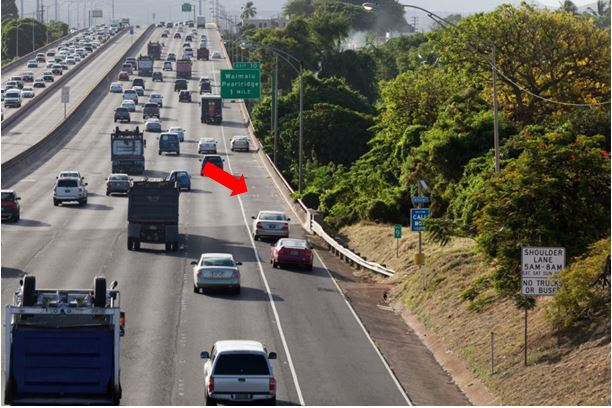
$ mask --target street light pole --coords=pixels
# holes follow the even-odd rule
[[[300,78],[300,82],[299,121],[299,160],[298,158],[299,166],[299,178],[298,189],[300,196],[302,192],[303,182],[303,61],[300,60],[300,73],[299,71]]]
[[[275,55],[275,67],[273,81],[273,96],[272,94],[273,102],[273,115],[272,119],[273,133],[273,162],[276,167],[277,163],[278,139],[278,55]]]

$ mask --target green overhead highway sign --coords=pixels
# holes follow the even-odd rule
[[[189,3],[183,3],[181,6],[182,13],[183,12],[191,12],[192,10],[192,5]]]
[[[224,70],[220,70],[221,84],[221,97],[225,99],[260,99],[260,71],[255,69],[226,69]]]
[[[251,69],[260,70],[260,62],[236,62],[232,65],[234,69]]]

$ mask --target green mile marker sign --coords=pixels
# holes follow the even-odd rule
[[[402,235],[402,228],[401,224],[395,224],[394,227],[394,238],[396,239],[400,239]]]
[[[225,99],[260,99],[260,71],[252,69],[227,69],[223,70],[220,70],[221,84],[221,97]]]

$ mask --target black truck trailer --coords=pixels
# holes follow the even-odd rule
[[[179,191],[174,182],[162,180],[146,180],[142,181],[135,181],[128,194],[128,239],[127,244],[128,250],[140,250],[140,243],[156,243],[165,244],[166,251],[177,251],[179,241],[178,227],[179,213]]]
[[[138,126],[133,130],[121,130],[117,127],[111,134],[111,151],[112,173],[143,174],[145,169],[145,158],[144,153],[145,141],[143,137],[143,132],[140,132]]]

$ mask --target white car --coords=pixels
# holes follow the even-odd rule
[[[242,262],[236,262],[231,254],[225,253],[203,253],[198,261],[192,261],[193,269],[193,284],[194,292],[197,293],[207,288],[230,288],[236,293],[240,293],[240,273],[237,266]]]
[[[249,147],[249,139],[247,136],[241,135],[234,135],[230,141],[230,150],[232,151],[236,151],[240,150],[248,152],[250,148]]]
[[[211,138],[200,138],[198,142],[198,153],[201,154],[217,154],[217,143],[215,139]]]
[[[136,110],[136,106],[133,100],[128,99],[124,99],[121,104],[120,107],[128,109],[129,112],[135,112]]]
[[[121,83],[117,82],[112,82],[114,83],[111,83],[109,90],[112,93],[122,93],[123,91],[123,87]]]
[[[21,91],[21,97],[24,98],[33,98],[35,95],[34,90],[33,88],[28,86],[29,87],[24,87]]]
[[[53,202],[55,207],[62,203],[68,201],[77,201],[81,205],[87,205],[87,197],[88,193],[86,188],[87,184],[83,182],[82,178],[78,177],[60,177],[56,182],[53,191]]]
[[[161,94],[157,93],[151,93],[151,94],[149,97],[148,103],[156,103],[161,109],[163,106],[163,97]]]
[[[224,403],[238,403],[256,402],[266,405],[276,405],[276,382],[270,361],[277,358],[276,353],[268,351],[262,342],[247,340],[223,340],[215,342],[210,352],[204,351],[200,353],[200,357],[206,360],[204,367],[204,383],[205,405],[215,405],[219,402]]]
[[[144,96],[144,88],[141,86],[133,86],[132,89],[133,90],[137,93],[138,96]]]
[[[289,237],[289,222],[290,220],[284,212],[280,211],[260,211],[256,217],[252,215],[253,223],[253,236],[256,241],[261,237]]]
[[[148,119],[145,123],[145,131],[152,132],[161,132],[162,130],[161,122],[160,122],[159,118],[153,117]]]
[[[123,91],[123,99],[126,100],[132,100],[136,105],[138,102],[138,95],[135,90],[131,89],[127,89]]]
[[[35,59],[31,60],[30,59],[27,63],[27,68],[38,68],[38,61]]]
[[[172,127],[167,131],[170,133],[174,133],[178,134],[180,143],[181,142],[184,142],[185,136],[185,130],[180,127]]]
[[[213,51],[211,54],[211,58],[214,59],[219,59],[221,58],[221,54],[217,51]]]

